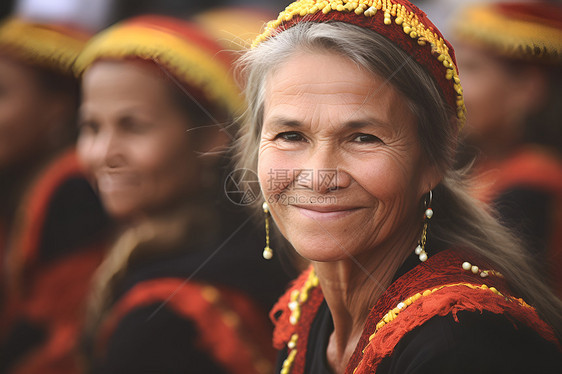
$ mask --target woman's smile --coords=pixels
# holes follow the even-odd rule
[[[343,218],[357,212],[362,208],[349,206],[329,205],[303,204],[293,204],[292,206],[298,210],[302,215],[319,221],[322,220],[335,220]]]
[[[132,188],[136,188],[141,185],[141,181],[138,174],[132,172],[124,171],[109,171],[105,172],[101,172],[96,175],[97,184],[98,190],[102,193],[110,193],[116,191],[126,191]]]

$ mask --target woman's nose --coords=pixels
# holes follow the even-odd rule
[[[122,162],[123,156],[118,135],[111,131],[108,131],[101,134],[96,141],[95,152],[99,161],[106,167],[118,167]]]
[[[336,151],[326,147],[326,148],[315,150],[311,153],[304,168],[295,172],[295,185],[301,188],[311,190],[320,193],[326,193],[344,188],[350,185],[351,178],[342,162],[340,161]]]

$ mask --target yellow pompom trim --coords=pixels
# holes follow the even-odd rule
[[[545,61],[562,61],[562,30],[536,22],[530,22],[520,19],[509,18],[496,11],[490,6],[473,6],[462,13],[454,28],[457,37],[462,40],[492,49],[495,54],[514,58],[529,59],[539,59]]]
[[[62,27],[58,28],[52,25],[28,22],[17,18],[11,18],[0,24],[0,48],[5,49],[13,49],[17,56],[32,64],[48,68],[64,74],[72,74],[72,66],[76,58],[86,43],[88,36],[76,31],[71,31]]]
[[[353,12],[356,16],[373,17],[380,11],[384,15],[383,20],[384,24],[389,26],[393,24],[392,20],[394,17],[394,24],[402,27],[404,33],[417,40],[418,45],[422,47],[429,45],[432,54],[443,64],[445,72],[445,78],[450,81],[456,94],[457,116],[459,120],[459,129],[463,126],[466,120],[466,108],[457,68],[453,61],[445,41],[432,30],[424,25],[416,14],[408,10],[403,5],[394,3],[390,0],[337,0],[333,1],[319,0],[298,0],[289,5],[284,11],[280,13],[277,19],[269,22],[266,27],[265,31],[254,40],[252,47],[256,46],[273,35],[276,29],[286,22],[297,16],[302,17],[320,12],[327,14],[333,11],[349,13]]]
[[[210,101],[217,101],[223,104],[233,113],[238,113],[243,107],[243,102],[237,86],[228,69],[199,47],[190,44],[183,39],[169,33],[155,29],[148,29],[142,26],[130,25],[126,27],[116,26],[94,37],[77,59],[75,65],[75,73],[80,76],[93,62],[99,59],[123,59],[129,57],[136,57],[153,61],[163,66],[184,83],[200,89]]]

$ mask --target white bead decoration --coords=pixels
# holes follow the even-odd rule
[[[431,208],[427,208],[425,212],[425,216],[429,219],[431,219],[433,215],[433,210]]]
[[[298,302],[296,301],[293,301],[289,302],[288,306],[291,311],[296,310],[298,306]]]
[[[419,245],[418,245],[415,250],[415,254],[419,256],[422,252],[423,250],[421,246]]]
[[[269,248],[265,248],[262,254],[264,259],[268,260],[272,259],[273,255],[273,254],[272,250],[268,247]]]
[[[495,276],[502,277],[502,275],[498,272],[491,270],[480,270],[478,266],[473,265],[469,262],[463,262],[462,267],[463,270],[472,272],[474,274],[479,274],[481,278],[485,278],[489,276],[491,274]]]
[[[426,253],[424,252],[422,252],[419,256],[419,258],[421,262],[425,262],[427,259],[428,258]]]

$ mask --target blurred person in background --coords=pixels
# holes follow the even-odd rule
[[[101,261],[108,220],[97,197],[83,175],[73,147],[76,133],[76,119],[79,100],[79,85],[72,73],[72,64],[89,36],[74,28],[57,24],[38,23],[20,18],[4,19],[0,26],[0,372],[21,373],[73,373],[78,369],[71,353],[76,345],[85,299],[91,275]]]
[[[252,28],[254,19],[253,14],[256,9],[260,12],[263,10],[272,11],[287,4],[282,0],[209,0],[205,1],[195,0],[113,0],[114,17],[117,19],[122,19],[144,14],[156,14],[172,16],[183,16],[187,15],[191,16],[209,11],[220,10],[220,12],[227,10],[237,11],[243,9],[251,13],[245,17],[248,17],[248,25]],[[233,21],[235,23],[244,24],[244,19]],[[231,18],[228,23],[233,22]]]
[[[251,43],[263,30],[268,20],[272,18],[275,14],[264,7],[267,3],[257,6],[228,6],[212,8],[187,18],[199,25],[221,45],[223,49],[231,52],[234,56],[239,57],[251,47]],[[298,264],[293,256],[287,256],[286,251],[280,251],[275,255],[268,259],[267,263],[256,263],[256,267],[252,270],[257,277],[257,272],[277,285],[273,290],[284,289],[290,280],[298,275]],[[269,310],[280,296],[266,287],[262,291],[256,290],[251,294],[263,303]],[[261,215],[257,215],[253,221],[254,225],[252,232],[252,242],[256,234],[259,238],[264,238],[264,229]],[[248,173],[251,177],[246,181],[251,184],[246,186],[248,190],[253,189],[259,195],[259,187],[257,183],[257,176]],[[235,214],[240,214],[240,205],[250,205],[248,201],[244,204],[227,204],[224,209]],[[224,187],[228,190],[233,189],[232,182],[227,176]],[[268,244],[260,241],[259,245],[263,248],[263,244]],[[252,196],[253,201],[260,196]],[[228,162],[232,166],[232,161],[229,157]],[[276,241],[275,245],[284,243]],[[249,251],[255,252],[255,247]],[[246,213],[252,213],[251,209]],[[274,236],[273,240],[279,239]]]
[[[107,211],[120,224],[121,232],[99,270],[94,283],[85,332],[84,347],[87,371],[97,373],[154,372],[177,373],[267,373],[272,369],[271,327],[265,309],[271,302],[258,297],[274,298],[282,292],[285,283],[279,285],[276,267],[259,258],[262,236],[248,234],[248,218],[223,207],[224,192],[219,178],[222,153],[230,141],[227,129],[233,118],[242,108],[242,101],[230,72],[232,56],[194,24],[163,16],[142,16],[121,22],[95,36],[77,60],[76,69],[82,75],[83,97],[80,114],[79,154]]]
[[[457,22],[453,25],[467,108],[469,112],[465,142],[467,155],[477,153],[474,171],[476,195],[496,208],[507,225],[513,228],[526,243],[535,260],[537,266],[556,292],[562,298],[562,67],[562,4],[540,1],[523,3],[501,3],[468,7],[456,18]]]
[[[192,20],[197,23],[218,41],[222,45],[224,49],[235,51],[244,51],[250,47],[252,42],[260,33],[269,19],[273,17],[274,13],[263,7],[245,7],[228,6],[212,8],[195,15]]]
[[[411,2],[424,11],[433,21],[437,28],[441,31],[444,36],[449,38],[451,34],[451,19],[455,17],[459,10],[471,4],[478,3],[489,3],[496,2],[499,0],[415,0]]]

